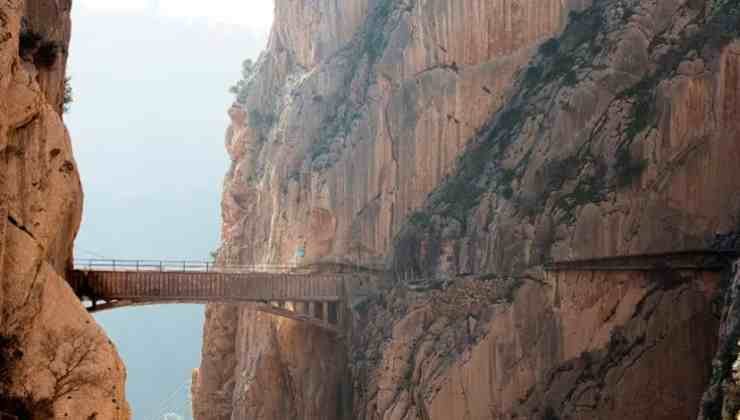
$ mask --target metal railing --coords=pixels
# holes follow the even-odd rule
[[[74,259],[74,269],[82,271],[129,271],[142,272],[146,271],[159,272],[221,272],[246,273],[250,272],[259,273],[279,273],[292,272],[302,268],[296,264],[270,265],[266,264],[244,265],[226,265],[218,264],[213,261],[171,260],[140,260],[118,259]]]

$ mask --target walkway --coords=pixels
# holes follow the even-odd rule
[[[739,250],[720,250],[700,249],[666,253],[652,253],[572,260],[564,260],[545,264],[545,270],[550,272],[569,271],[648,271],[681,270],[721,271],[729,266],[733,260],[738,258],[740,254]]]
[[[337,330],[344,315],[345,288],[343,283],[352,274],[329,274],[295,266],[216,266],[210,262],[179,261],[111,260],[78,260],[67,279],[79,297],[90,299],[90,312],[130,306],[175,303],[240,303],[253,302],[260,303],[259,309],[266,312],[312,324],[330,330]]]

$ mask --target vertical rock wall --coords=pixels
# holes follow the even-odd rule
[[[714,353],[719,322],[711,303],[719,294],[720,275],[687,272],[669,274],[629,272],[570,272],[549,275],[540,280],[526,279],[503,291],[491,286],[505,279],[463,281],[443,291],[415,294],[400,289],[361,315],[363,320],[354,348],[355,410],[355,419],[532,419],[695,419],[701,395],[708,380],[708,368]]]
[[[63,277],[72,259],[72,243],[79,227],[82,207],[82,192],[69,136],[62,120],[65,68],[70,32],[70,0],[0,0],[0,300],[0,329],[3,357],[0,411],[12,411],[15,402],[36,414],[34,418],[129,419],[124,393],[125,369],[114,348],[100,328],[82,307]]]
[[[276,18],[267,51],[259,58],[244,106],[233,106],[226,142],[233,163],[225,181],[223,243],[220,256],[224,261],[247,263],[293,263],[298,248],[305,249],[305,261],[332,259],[358,259],[365,263],[381,263],[405,217],[409,214],[454,166],[454,160],[467,141],[502,104],[515,73],[525,62],[537,44],[563,29],[569,12],[589,5],[590,1],[468,1],[282,1],[276,1]],[[251,309],[215,306],[209,309],[205,329],[204,357],[197,381],[198,419],[237,419],[247,414],[257,418],[339,418],[325,409],[339,405],[338,385],[343,378],[344,347],[310,329],[256,314]],[[322,349],[322,357],[297,357],[305,348]]]
[[[345,261],[369,265],[386,265],[443,279],[420,293],[418,283],[381,291],[356,312],[355,330],[362,333],[351,344],[354,410],[343,418],[385,419],[588,418],[695,418],[716,341],[718,320],[712,310],[718,281],[690,275],[668,289],[642,278],[567,278],[559,300],[553,297],[553,283],[533,269],[546,260],[706,247],[716,233],[738,229],[740,211],[736,167],[738,153],[736,43],[731,42],[733,23],[736,2],[671,0],[517,1],[386,0],[334,2],[277,0],[276,21],[267,51],[260,57],[243,102],[232,107],[226,145],[233,162],[225,180],[222,261],[250,263]],[[314,333],[242,308],[213,306],[207,314],[203,361],[197,381],[198,419],[342,418],[334,411],[313,411],[313,407],[334,407],[343,374],[314,378],[323,362],[339,367],[342,349]],[[519,289],[505,287],[504,274],[527,279]],[[301,349],[326,349],[322,357],[300,359]],[[645,389],[667,389],[654,399]],[[680,364],[682,369],[668,371],[666,363]]]

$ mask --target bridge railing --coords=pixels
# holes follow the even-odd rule
[[[243,273],[247,272],[264,273],[282,273],[294,271],[300,268],[297,264],[277,265],[258,264],[252,265],[221,265],[212,261],[172,260],[139,260],[117,259],[74,259],[74,269],[84,271],[125,271],[148,272],[232,272]]]

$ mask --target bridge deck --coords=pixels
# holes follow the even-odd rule
[[[94,304],[88,309],[92,312],[129,306],[172,303],[235,303],[254,302],[261,303],[259,310],[336,330],[331,321],[338,323],[341,317],[341,302],[345,299],[344,278],[348,275],[312,273],[287,266],[273,267],[215,267],[210,263],[121,261],[122,260],[103,262],[94,261],[78,264],[68,275],[68,282],[79,296],[89,298]]]
[[[258,273],[183,272],[117,271],[90,271],[74,270],[69,278],[73,289],[85,295],[105,300],[126,300],[150,302],[164,302],[168,301],[185,302],[254,302],[277,301],[334,302],[342,300],[342,292],[341,287],[342,275],[301,275]]]

